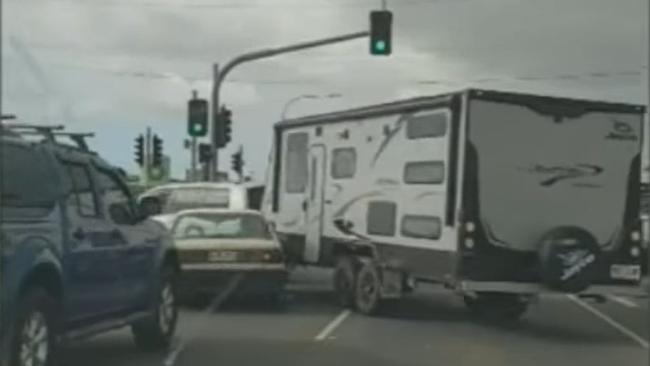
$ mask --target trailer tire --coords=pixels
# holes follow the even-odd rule
[[[369,262],[362,265],[358,273],[355,288],[354,301],[356,309],[363,314],[368,315],[376,315],[379,311],[382,305],[381,290],[381,277],[379,269],[374,263]]]
[[[354,300],[357,275],[355,265],[352,257],[348,256],[342,256],[338,258],[335,269],[333,281],[337,303],[341,306],[348,308],[354,306]]]
[[[486,292],[484,293],[477,293],[475,297],[464,296],[464,300],[465,304],[475,317],[481,320],[500,323],[509,323],[518,321],[527,310],[529,303],[518,294]]]

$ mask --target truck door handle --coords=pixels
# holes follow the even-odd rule
[[[84,231],[80,228],[79,228],[73,232],[73,237],[77,240],[81,240],[85,239],[86,235]]]

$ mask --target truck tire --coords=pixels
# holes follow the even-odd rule
[[[10,366],[25,366],[34,365],[51,366],[55,364],[57,355],[58,323],[58,304],[46,291],[39,288],[35,288],[27,291],[20,301],[11,339]]]
[[[333,281],[337,303],[341,306],[348,308],[354,306],[354,298],[356,282],[356,269],[352,257],[348,256],[340,256],[337,261]]]
[[[574,293],[582,291],[588,288],[596,276],[600,253],[600,248],[595,237],[585,230],[577,227],[566,226],[554,229],[545,234],[541,240],[539,254],[540,275],[544,284],[552,289],[564,292]]]
[[[176,299],[175,278],[175,270],[170,266],[165,266],[162,271],[157,294],[151,310],[151,315],[144,319],[138,321],[131,326],[135,342],[138,347],[146,351],[166,350],[170,345],[176,328],[178,316],[178,304]]]
[[[464,301],[469,310],[478,318],[485,321],[501,323],[513,322],[519,320],[526,311],[529,305],[528,301],[524,300],[521,295],[508,293],[477,293],[475,297],[464,296]]]
[[[355,288],[354,301],[356,309],[363,314],[368,315],[376,315],[379,311],[382,304],[381,293],[381,279],[379,270],[375,264],[371,262],[362,265],[358,273]]]

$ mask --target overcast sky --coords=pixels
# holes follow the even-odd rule
[[[230,153],[240,144],[244,146],[247,169],[262,178],[271,140],[271,125],[279,120],[285,101],[300,94],[342,93],[341,99],[303,100],[293,105],[287,114],[296,116],[421,95],[430,95],[471,86],[647,104],[648,0],[388,0],[388,5],[394,12],[394,40],[392,57],[370,57],[366,39],[277,57],[245,65],[231,73],[222,91],[222,100],[232,109],[234,124],[233,141],[220,157],[221,167],[230,168]],[[93,146],[112,162],[135,172],[133,138],[148,126],[165,139],[164,151],[172,156],[174,174],[180,178],[189,161],[189,153],[182,148],[186,129],[186,101],[193,87],[203,96],[209,96],[211,63],[225,61],[245,51],[363,30],[368,28],[368,11],[381,5],[376,0],[2,0],[2,61],[3,113],[14,113],[26,121],[64,123],[72,129],[97,131]]]

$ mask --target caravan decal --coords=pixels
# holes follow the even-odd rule
[[[569,179],[580,178],[600,175],[605,170],[601,167],[596,165],[584,164],[577,164],[572,166],[568,165],[547,166],[539,164],[533,166],[528,168],[520,168],[521,171],[545,176],[540,182],[541,186],[549,187],[559,182]]]
[[[371,191],[373,192],[368,192],[355,197],[354,197],[350,200],[344,204],[333,214],[333,218],[338,218],[344,216],[344,214],[348,211],[350,207],[359,201],[365,198],[381,195],[381,191]]]
[[[637,141],[638,137],[635,133],[633,129],[628,123],[612,119],[613,127],[613,131],[610,132],[605,138],[609,140],[630,141]]]
[[[386,127],[383,140],[374,156],[372,161],[371,166],[375,165],[379,157],[384,151],[388,145],[405,124],[405,123],[411,116],[411,114],[402,114],[396,122],[392,130],[387,125]]]
[[[290,220],[291,221],[283,222],[282,221],[281,226],[286,227],[293,227],[297,225],[299,220],[299,218],[297,217],[295,217]]]

